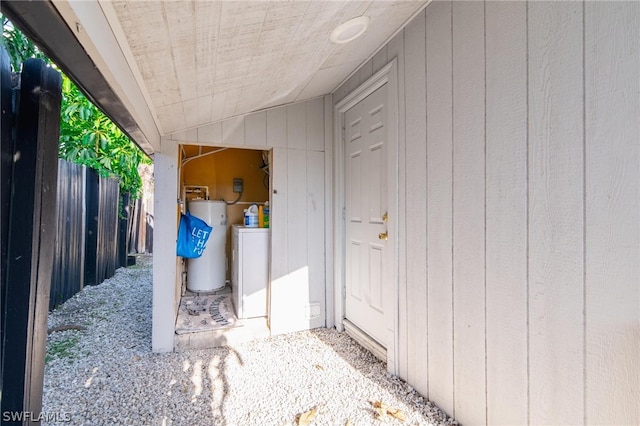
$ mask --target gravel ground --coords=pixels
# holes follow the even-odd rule
[[[151,257],[140,257],[136,266],[118,269],[115,276],[98,286],[86,288],[49,315],[49,328],[77,324],[85,329],[58,331],[49,334],[44,384],[43,413],[57,414],[59,420],[70,415],[70,424],[109,425],[295,425],[299,415],[315,408],[317,414],[312,425],[439,424],[457,424],[429,401],[425,400],[404,382],[386,373],[385,366],[343,333],[322,329],[262,339],[236,346],[179,353],[155,354],[151,352]],[[379,420],[371,401],[380,401],[392,408],[401,410],[406,416],[405,423],[389,415]]]

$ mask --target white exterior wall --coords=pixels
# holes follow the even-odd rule
[[[160,150],[155,152],[154,157],[154,228],[153,251],[152,339],[152,351],[157,352],[172,352],[174,347],[175,323],[179,292],[179,287],[176,291],[178,276],[177,271],[178,259],[176,255],[177,217],[178,207],[177,203],[178,185],[178,152],[177,143],[162,137]]]
[[[401,377],[463,424],[640,424],[640,186],[640,2],[488,2],[434,1],[333,94],[335,104],[396,56],[399,74],[400,370]]]
[[[179,298],[179,280],[175,254],[175,237],[177,230],[178,171],[177,166],[178,144],[209,145],[257,149],[273,149],[271,170],[272,186],[270,219],[271,245],[270,328],[274,334],[326,326],[327,309],[332,309],[332,292],[326,295],[325,217],[328,204],[325,200],[325,167],[330,167],[324,145],[330,145],[330,140],[325,141],[325,134],[330,138],[331,132],[325,133],[325,108],[331,108],[331,96],[271,109],[163,137],[161,150],[155,156],[156,193],[155,198],[154,296],[153,349],[156,353],[173,349],[174,322]],[[311,318],[309,314],[312,304],[318,304],[319,316]]]

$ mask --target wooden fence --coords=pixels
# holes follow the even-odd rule
[[[2,116],[0,169],[3,181],[1,198],[2,226],[2,273],[0,277],[0,328],[2,335],[0,353],[1,393],[0,412],[39,413],[41,409],[48,305],[55,245],[56,204],[58,165],[57,161],[61,94],[61,76],[40,60],[30,59],[23,64],[20,78],[13,78],[9,65],[9,55],[0,47],[0,69]]]
[[[59,159],[58,164],[57,205],[57,219],[54,264],[51,286],[49,308],[53,309],[57,305],[65,301],[87,285],[96,285],[114,275],[116,268],[127,265],[129,253],[149,252],[152,224],[140,200],[131,200],[129,194],[120,194],[118,179],[100,177],[94,170]]]
[[[85,255],[84,241],[85,237],[85,177],[86,171],[84,167],[62,160],[58,160],[57,209],[56,236],[55,242],[53,271],[49,307],[51,308],[69,298],[82,288],[83,282]]]
[[[95,171],[57,159],[61,100],[61,78],[58,72],[36,59],[27,60],[23,65],[21,75],[11,73],[7,51],[0,45],[0,136],[0,270],[0,395],[0,412],[40,413],[41,404],[47,322],[47,310],[68,299],[87,285],[98,284],[113,275],[118,267],[127,265],[132,240],[137,248],[147,251],[149,237],[148,216],[141,207],[129,202],[128,194],[120,196],[118,180],[100,177]],[[129,217],[135,218],[135,225],[130,223]]]

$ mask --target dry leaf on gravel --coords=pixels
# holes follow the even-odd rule
[[[404,422],[405,420],[406,422],[406,417],[405,413],[398,409],[389,408],[388,410],[387,408],[387,413],[393,417]]]
[[[393,408],[389,406],[381,401],[369,401],[375,409],[376,413],[376,418],[380,420],[385,419],[389,415],[397,419],[402,421],[406,421],[406,414],[399,409]]]
[[[300,426],[309,426],[313,420],[314,420],[317,415],[317,407],[313,407],[312,409],[305,412],[299,415],[297,419],[297,425]]]

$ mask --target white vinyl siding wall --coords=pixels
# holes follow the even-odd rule
[[[396,56],[398,60],[399,106],[400,376],[463,424],[640,424],[640,124],[640,2],[492,2],[434,1],[334,93],[335,104]]]

